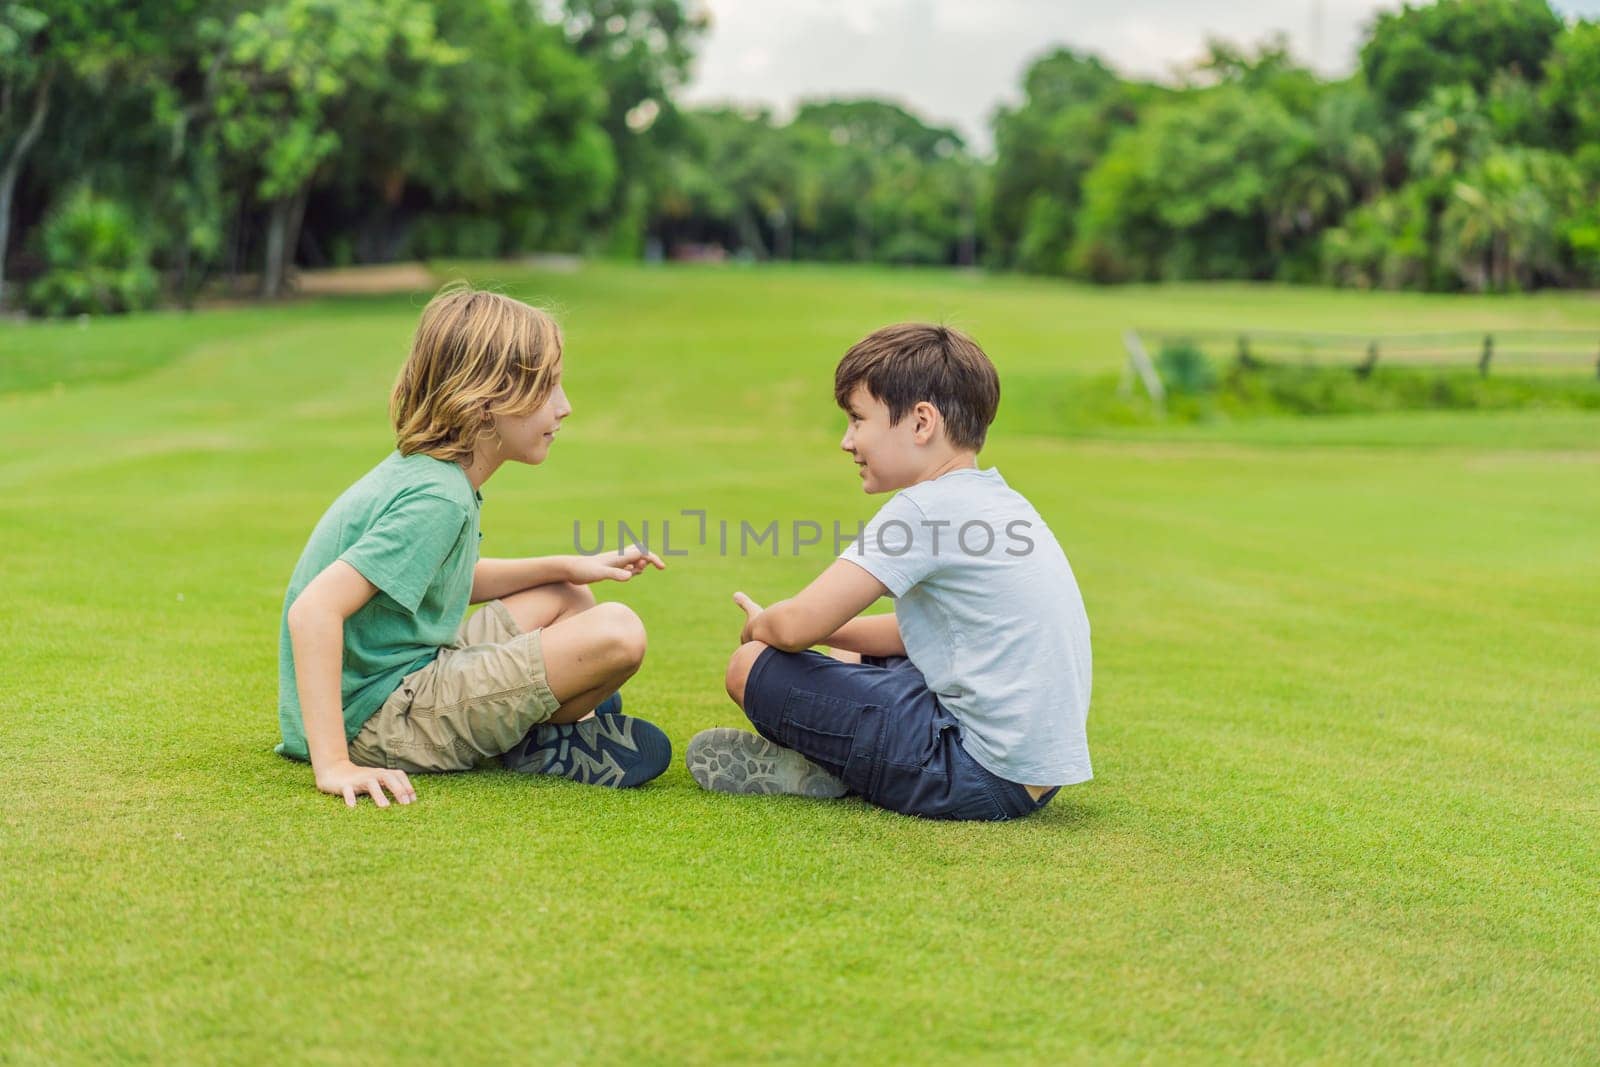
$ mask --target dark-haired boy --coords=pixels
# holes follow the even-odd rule
[[[746,614],[741,645],[727,666],[726,687],[760,734],[726,728],[703,731],[690,742],[686,763],[704,788],[733,793],[784,793],[836,798],[850,791],[881,807],[929,818],[999,820],[1021,817],[1043,807],[1060,787],[1092,777],[1085,728],[1091,685],[1090,630],[1074,575],[1057,541],[1033,507],[992,469],[979,470],[976,459],[999,403],[999,377],[985,353],[963,333],[943,326],[904,324],[878,330],[851,348],[835,370],[835,396],[849,418],[841,447],[854,458],[867,493],[899,491],[866,526],[862,537],[798,595],[764,609],[739,592],[733,598]],[[859,616],[884,594],[896,598],[894,615]],[[834,656],[806,650],[825,643]]]

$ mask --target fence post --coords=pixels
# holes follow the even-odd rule
[[[1482,353],[1478,366],[1480,376],[1487,377],[1493,354],[1494,344],[1492,334],[1485,334]]]
[[[1128,355],[1127,367],[1142,380],[1159,416],[1164,417],[1166,390],[1136,331],[1128,328],[1124,334],[1124,342]],[[1125,370],[1125,377],[1131,386],[1131,376]]]
[[[1379,358],[1379,344],[1374,338],[1369,344],[1365,360],[1358,364],[1356,371],[1357,376],[1364,379],[1370,376]]]

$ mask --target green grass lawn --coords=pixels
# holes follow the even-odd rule
[[[1038,817],[1008,825],[928,824],[845,802],[703,794],[680,764],[645,789],[622,793],[493,772],[419,779],[416,806],[352,811],[313,789],[308,768],[276,758],[276,641],[282,590],[311,527],[331,499],[390,449],[385,399],[426,294],[0,329],[0,590],[0,1062],[1010,1062],[1170,1060],[1596,1062],[1600,1038],[1600,416],[1581,412],[1362,416],[1088,430],[1037,398],[1119,369],[1124,327],[1406,330],[1600,326],[1600,302],[1582,295],[1478,299],[1221,286],[1096,290],[956,273],[595,267],[547,275],[479,265],[451,269],[558,310],[566,326],[572,418],[545,467],[506,467],[485,487],[485,555],[570,552],[574,521],[655,520],[699,507],[716,519],[854,521],[873,512],[838,444],[830,369],[850,341],[891,319],[939,318],[975,333],[1009,385],[985,458],[1037,504],[1073,560],[1094,627],[1093,782],[1066,790]],[[729,595],[786,596],[826,564],[826,544],[794,555],[727,558],[701,548],[634,583],[597,588],[636,607],[651,631],[651,652],[625,698],[683,746],[699,728],[742,722],[720,685],[741,621]]]

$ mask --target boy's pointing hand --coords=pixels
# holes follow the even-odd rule
[[[741,632],[740,643],[743,644],[752,640],[752,629],[756,619],[760,616],[764,609],[743,592],[734,592],[733,597],[735,604],[746,613],[746,621]]]
[[[656,553],[647,551],[636,545],[630,545],[620,552],[593,557],[583,556],[577,557],[573,579],[580,584],[588,584],[608,579],[619,581],[627,581],[652,566],[663,571],[666,565]]]

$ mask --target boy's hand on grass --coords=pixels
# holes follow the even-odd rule
[[[387,807],[391,803],[385,793],[386,788],[400,804],[411,804],[416,798],[416,793],[404,771],[359,766],[345,759],[316,774],[316,785],[319,790],[326,793],[343,796],[347,805],[352,808],[356,806],[358,797],[363,793],[369,794],[378,807]]]
[[[659,570],[665,570],[665,565],[659,556],[636,545],[631,545],[619,552],[593,556],[580,556],[574,558],[572,581],[578,584],[589,584],[604,580],[627,581],[652,566]]]
[[[753,640],[752,631],[755,622],[765,609],[742,592],[734,592],[733,597],[735,604],[745,612],[746,620],[741,632],[740,643],[743,644]]]

